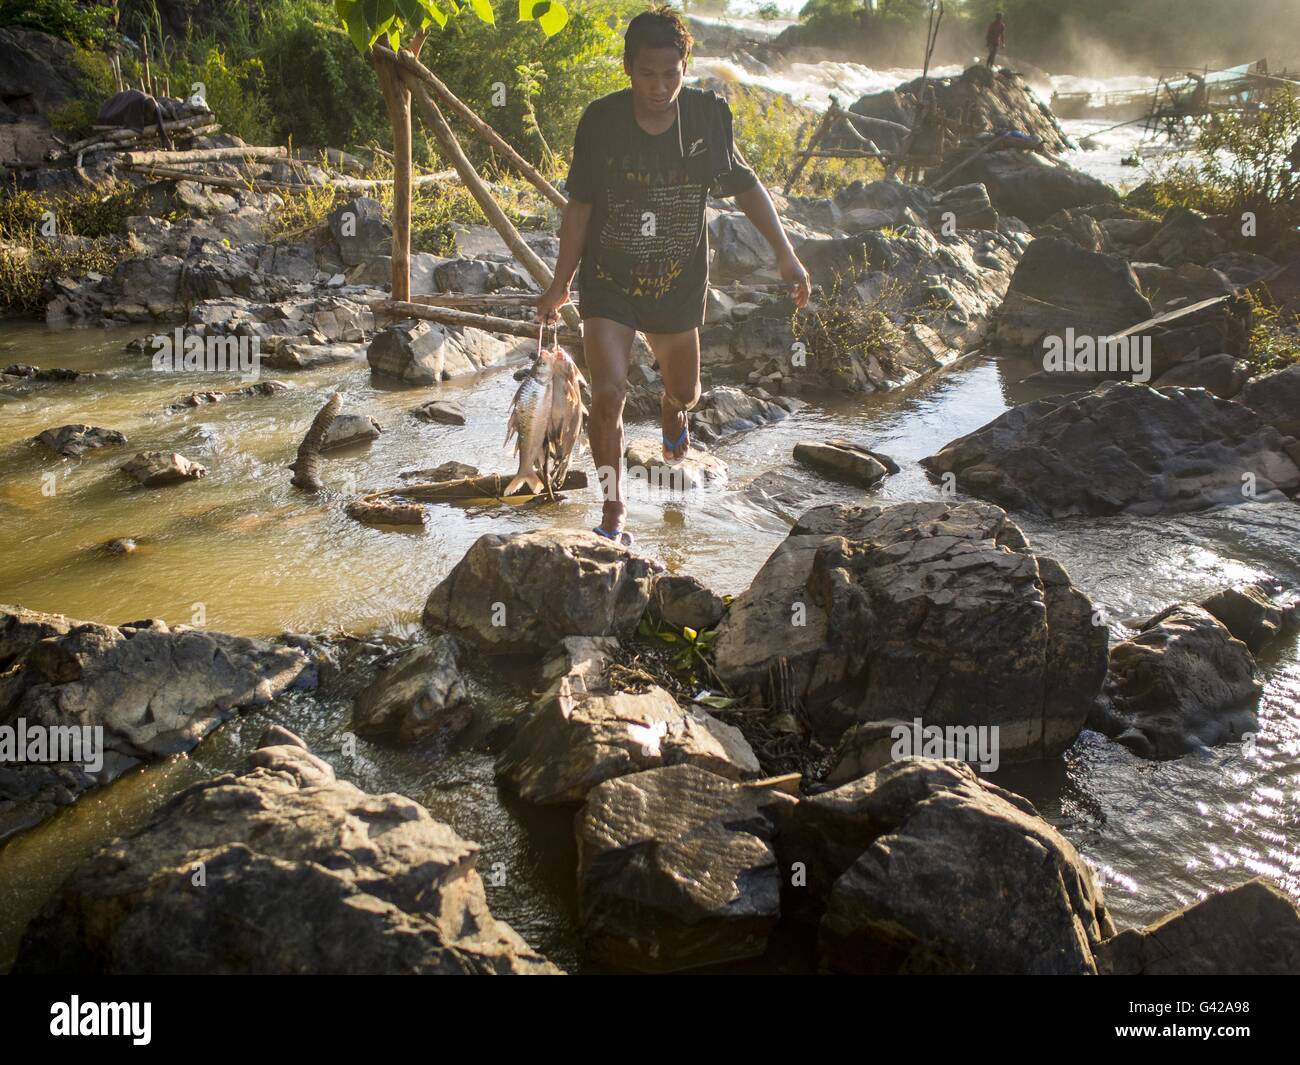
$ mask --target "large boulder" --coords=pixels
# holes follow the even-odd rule
[[[1071,844],[1039,816],[1028,801],[980,780],[968,766],[924,759],[893,764],[868,777],[800,802],[777,844],[783,867],[800,860],[805,863],[809,888],[816,884],[826,906],[819,927],[818,960],[824,970],[858,973],[1095,974],[1094,950],[1115,931],[1090,871]]]
[[[1170,267],[1177,267],[1186,264],[1206,264],[1224,252],[1227,245],[1202,213],[1176,205],[1167,211],[1159,228],[1147,243],[1135,252],[1133,258],[1145,262],[1155,262]]]
[[[690,434],[701,440],[711,443],[728,436],[784,419],[790,414],[806,406],[804,401],[788,397],[775,397],[760,388],[746,389],[722,385],[710,389],[702,395],[700,402],[690,415]]]
[[[1042,223],[1059,210],[1117,201],[1119,195],[1110,186],[1082,172],[1033,152],[1012,150],[990,152],[973,160],[960,171],[964,183],[976,182],[985,186],[992,204],[1000,214],[1013,216],[1031,225]]]
[[[609,780],[591,791],[577,821],[579,913],[585,947],[591,957],[610,964],[651,971],[669,971],[762,955],[780,912],[780,872],[772,843],[780,822],[797,800],[775,788],[735,783],[692,765],[675,765]]]
[[[993,336],[999,347],[1040,352],[1044,337],[1064,337],[1068,328],[1080,336],[1105,337],[1151,318],[1152,310],[1130,265],[1121,257],[1087,250],[1064,238],[1043,238],[1032,241],[1014,271],[1006,297],[996,315]]]
[[[1154,388],[1134,383],[1109,383],[1092,391],[1040,399],[1013,408],[976,431],[951,442],[921,462],[934,476],[953,474],[958,489],[1010,508],[1050,516],[1179,513],[1254,499],[1280,500],[1300,489],[1299,452],[1247,407],[1200,389]]]
[[[13,971],[25,973],[244,973],[525,974],[558,972],[508,926],[491,915],[475,864],[480,848],[433,818],[421,804],[399,794],[369,794],[344,781],[285,730],[275,728],[239,774],[226,773],[188,788],[165,806],[145,828],[105,847],[81,863],[25,932]]]
[[[729,779],[758,776],[760,765],[741,733],[695,707],[684,711],[667,691],[654,684],[639,692],[615,691],[606,680],[607,654],[582,653],[592,641],[570,638],[561,647],[558,655],[570,665],[538,702],[496,761],[496,772],[527,801],[542,804],[581,803],[592,789],[605,780],[666,765],[691,764]]]
[[[433,629],[447,631],[463,639],[469,646],[492,653],[545,653],[566,636],[610,636],[630,633],[637,626],[649,600],[652,577],[661,567],[592,532],[551,530],[510,535],[488,534],[481,537],[430,595],[424,610],[424,623]]]
[[[402,654],[377,676],[356,698],[353,709],[353,729],[361,735],[395,735],[404,742],[415,742],[434,735],[452,736],[464,729],[471,720],[471,708],[466,687],[457,667],[455,643],[450,637],[439,636]]]
[[[1223,399],[1230,399],[1238,396],[1249,375],[1249,369],[1246,363],[1226,353],[1220,353],[1177,363],[1155,381],[1154,388],[1191,387],[1204,388]]]
[[[367,360],[374,376],[394,379],[412,385],[432,385],[459,375],[473,373],[500,362],[508,356],[513,347],[492,334],[473,327],[457,329],[423,321],[396,323],[377,333],[367,349]]]
[[[1292,898],[1267,881],[1258,877],[1232,889],[1209,895],[1140,929],[1128,929],[1102,943],[1094,952],[1101,975],[1187,975],[1200,976],[1293,975],[1300,970],[1300,912]]]
[[[1200,747],[1230,742],[1256,727],[1255,708],[1263,687],[1255,677],[1255,663],[1248,647],[1207,611],[1194,605],[1175,604],[1143,623],[1136,637],[1116,644],[1110,651],[1110,671],[1106,684],[1106,702],[1099,705],[1091,724],[1145,758],[1173,759]]]
[[[338,248],[343,264],[350,267],[366,263],[382,255],[392,254],[392,228],[384,218],[382,205],[373,198],[362,196],[345,203],[330,214],[328,221],[330,232]]]
[[[1293,364],[1285,369],[1253,378],[1244,385],[1238,397],[1239,402],[1255,411],[1261,419],[1275,428],[1283,435],[1300,439],[1300,364]]]
[[[0,29],[0,52],[6,59],[0,70],[0,98],[7,114],[36,116],[49,114],[89,89],[88,77],[77,60],[76,49],[69,43],[45,32],[17,25],[6,25]]]
[[[239,709],[267,704],[288,687],[312,683],[313,672],[303,651],[250,638],[214,633],[154,620],[118,627],[64,619],[67,629],[33,643],[21,658],[20,689],[10,691],[0,711],[42,726],[103,727],[105,749],[119,756],[118,772],[133,760],[147,760],[189,750],[205,735]],[[12,640],[39,630],[39,621],[14,610],[10,623]]]
[[[998,508],[975,502],[819,507],[806,513],[761,569],[748,590],[732,602],[714,643],[718,676],[736,691],[755,690],[761,698],[798,704],[823,739],[832,742],[848,727],[862,721],[922,718],[925,725],[997,727],[1001,760],[1008,762],[1056,756],[1074,741],[1100,691],[1106,668],[1107,629],[1092,623],[1092,606],[1057,562],[1033,554],[1020,529]]]

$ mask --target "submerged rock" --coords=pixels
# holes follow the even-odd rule
[[[1095,952],[1099,971],[1102,975],[1292,975],[1300,970],[1300,912],[1292,899],[1268,881],[1258,877],[1230,890],[1214,893],[1156,921],[1142,929],[1128,929],[1102,943]]]
[[[364,414],[352,412],[341,412],[333,418],[320,446],[322,450],[341,447],[348,445],[373,441],[381,435],[383,429],[374,418]]]
[[[550,530],[509,535],[482,535],[430,595],[422,615],[427,626],[454,634],[472,647],[492,653],[544,653],[566,636],[615,636],[631,632],[637,626],[649,600],[651,578],[661,567],[592,532]]]
[[[151,451],[138,453],[132,460],[122,467],[123,471],[144,487],[158,487],[202,478],[208,472],[205,467],[174,452]]]
[[[768,786],[737,784],[693,765],[675,765],[611,779],[592,790],[577,820],[579,910],[585,948],[592,958],[611,964],[650,971],[671,971],[762,955],[779,915],[781,874],[772,845],[779,821],[795,804],[795,798]]]
[[[1258,498],[1279,500],[1300,489],[1300,451],[1293,458],[1284,438],[1241,403],[1220,399],[1201,389],[1161,388],[1129,383],[1105,385],[1093,391],[1046,398],[1017,406],[976,431],[954,441],[921,462],[933,475],[954,474],[958,490],[991,500],[1009,508],[1051,516],[1179,513]]]
[[[411,413],[422,420],[436,423],[452,425],[466,425],[466,416],[462,405],[454,401],[444,400],[433,400],[413,409]]]
[[[873,487],[889,475],[899,472],[899,466],[889,457],[848,440],[836,439],[824,442],[802,442],[795,445],[793,452],[794,458],[803,464],[835,478],[849,481],[864,487]]]
[[[127,443],[127,437],[119,431],[82,424],[69,424],[58,428],[45,430],[34,439],[62,456],[79,457],[88,450],[109,446],[119,446]]]
[[[689,447],[685,455],[674,464],[664,460],[662,443],[652,438],[639,438],[628,441],[625,451],[626,472],[629,481],[643,481],[652,487],[675,491],[683,491],[725,481],[727,477],[727,464],[720,459],[696,446]]]
[[[715,639],[715,667],[720,678],[735,691],[756,690],[761,698],[799,706],[824,742],[832,742],[853,724],[872,720],[922,718],[925,725],[998,726],[1002,762],[1054,757],[1076,738],[1101,687],[1106,667],[1107,629],[1091,624],[1092,605],[1055,561],[1033,554],[1019,528],[998,508],[979,503],[905,503],[891,506],[822,506],[807,512],[758,573],[749,589],[733,601]]]
[[[1214,746],[1237,739],[1256,726],[1255,708],[1263,686],[1255,679],[1255,663],[1249,649],[1204,608],[1177,603],[1143,623],[1137,636],[1115,645],[1110,651],[1110,671],[1106,684],[1107,702],[1099,707],[1090,724],[1145,758],[1173,759],[1202,746]]]
[[[870,776],[800,802],[778,844],[783,866],[800,859],[808,864],[808,883],[826,898],[818,939],[819,964],[826,970],[855,973],[1091,974],[1097,970],[1093,952],[1114,929],[1090,870],[1072,846],[1023,799],[979,779],[970,768],[951,762],[919,760],[893,764]]]
[[[1260,654],[1283,630],[1286,620],[1284,609],[1258,583],[1225,589],[1200,602],[1200,606],[1226,627],[1233,637],[1245,643],[1253,654]]]
[[[360,735],[396,735],[401,742],[412,743],[433,735],[454,736],[470,724],[471,710],[465,685],[457,666],[454,640],[441,635],[428,644],[418,646],[404,653],[378,675],[356,698],[353,709],[353,728]]]
[[[293,737],[278,729],[237,774],[226,773],[188,788],[166,805],[143,830],[113,842],[81,863],[24,933],[14,972],[155,973],[284,973],[499,974],[559,972],[505,924],[492,916],[475,865],[480,848],[433,819],[421,804],[398,794],[369,794],[344,781]]]

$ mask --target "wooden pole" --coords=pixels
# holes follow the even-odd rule
[[[393,231],[391,270],[391,293],[394,300],[408,300],[410,295],[410,253],[412,149],[411,132],[411,93],[391,64],[381,57],[384,50],[375,47],[370,50],[370,61],[377,73],[394,137],[394,193],[391,223]]]
[[[415,318],[460,327],[473,327],[487,331],[533,339],[538,336],[538,323],[498,317],[451,307],[411,301],[380,300],[369,305],[374,313],[390,315],[396,318]],[[580,331],[558,330],[558,338],[569,345],[581,345],[582,337]]]
[[[407,84],[423,119],[427,122],[441,150],[455,168],[487,218],[508,246],[511,252],[541,287],[548,288],[553,280],[553,273],[525,242],[495,200],[461,147],[445,118],[425,89],[423,83],[410,75],[405,75]],[[560,309],[563,319],[573,332],[581,334],[581,319],[572,304],[566,304]]]
[[[390,51],[388,53],[405,74],[418,79],[430,87],[447,107],[462,118],[487,144],[498,151],[553,204],[562,210],[567,204],[567,199],[485,121],[460,99],[413,55],[403,50],[395,54]]]
[[[172,151],[145,151],[124,153],[124,163],[131,165],[203,162],[237,158],[258,159],[279,159],[287,157],[287,148],[280,146],[259,147],[252,146]]]
[[[811,154],[816,148],[838,109],[838,104],[833,99],[830,108],[824,112],[809,141],[806,149],[797,157],[783,190],[784,194],[788,196],[798,179]]]

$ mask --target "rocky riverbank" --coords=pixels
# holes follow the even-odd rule
[[[754,228],[724,200],[709,206],[715,280],[702,339],[705,394],[690,420],[695,447],[683,468],[667,469],[643,440],[628,440],[627,462],[674,493],[742,492],[789,532],[739,595],[721,596],[704,574],[562,528],[483,534],[427,593],[420,635],[381,655],[354,656],[337,632],[254,639],[154,619],[98,624],[12,606],[0,607],[0,725],[25,738],[69,729],[98,743],[97,763],[51,760],[25,743],[0,769],[0,835],[16,838],[131,771],[188,753],[253,711],[273,716],[346,673],[352,735],[436,761],[446,746],[465,741],[493,757],[496,793],[525,819],[560,811],[583,967],[662,972],[803,956],[824,972],[1230,973],[1294,971],[1300,963],[1300,916],[1293,900],[1264,879],[1203,899],[1146,927],[1117,930],[1095,869],[1029,800],[985,778],[999,767],[1052,766],[1093,732],[1140,758],[1163,762],[1254,736],[1259,695],[1300,620],[1295,589],[1280,581],[1237,582],[1113,627],[1105,609],[1023,522],[1185,514],[1250,503],[1293,515],[1300,486],[1299,370],[1262,368],[1251,337],[1261,305],[1294,306],[1294,264],[1230,248],[1228,220],[1134,208],[1052,157],[1065,141],[1015,77],[974,69],[935,87],[947,100],[972,102],[981,129],[934,186],[863,180],[827,197],[778,197],[778,207],[820,291],[803,317],[780,295]],[[489,904],[482,850],[410,797],[341,781],[324,750],[277,726],[238,769],[189,786],[135,829],[84,858],[26,929],[15,972],[556,972]],[[71,462],[90,454],[122,468],[112,492],[205,492],[209,470],[186,456],[185,413],[213,404],[276,406],[301,397],[330,412],[313,447],[317,507],[365,520],[379,539],[443,514],[449,488],[481,474],[460,452],[365,496],[331,470],[331,455],[385,431],[375,413],[335,399],[339,377],[355,371],[402,397],[412,418],[457,426],[474,417],[435,390],[522,361],[534,342],[513,332],[384,316],[391,233],[378,200],[351,193],[305,236],[286,243],[267,233],[277,193],[177,180],[144,183],[173,216],[129,219],[132,256],[107,274],[59,279],[49,294],[48,321],[131,326],[133,358],[203,358],[256,342],[258,366],[290,379],[176,396],[165,448],[140,451],[114,426],[50,424],[29,446]],[[907,467],[864,437],[809,435],[755,482],[733,485],[715,447],[839,399],[904,392],[972,356],[1031,366],[1045,392],[924,458],[941,498],[889,503],[874,495]],[[527,326],[537,286],[487,227],[462,227],[454,255],[415,254],[412,289]],[[1132,340],[1147,365],[1049,367],[1041,356],[1064,334]],[[519,712],[476,732],[475,677],[506,673],[523,669]],[[86,373],[21,362],[4,369],[0,397],[87,386]],[[921,88],[912,83],[852,109],[912,129]],[[64,174],[25,169],[30,188],[135,176],[104,160]],[[654,416],[661,387],[655,367],[639,363],[630,374],[628,411]],[[984,151],[1007,121],[1026,127],[1036,150]],[[554,264],[556,237],[542,215],[524,233],[539,258]],[[200,164],[196,176],[262,178],[265,172],[239,160]],[[814,505],[831,486],[853,486],[854,502]],[[328,180],[325,169],[284,165],[296,179]],[[196,139],[200,148],[241,148],[220,135]],[[104,550],[130,555],[135,541],[115,538]]]

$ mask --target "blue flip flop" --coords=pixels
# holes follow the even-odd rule
[[[683,429],[676,441],[670,441],[666,436],[662,436],[663,448],[668,452],[674,452],[685,443],[686,443],[689,431],[689,422]],[[674,458],[669,458],[665,457],[664,461],[671,466],[680,463],[686,456],[689,451],[689,447],[687,452]]]
[[[592,531],[605,538],[618,543],[626,547],[631,546],[634,540],[631,534],[624,530],[617,530],[613,532],[608,531],[601,527],[593,527]]]

